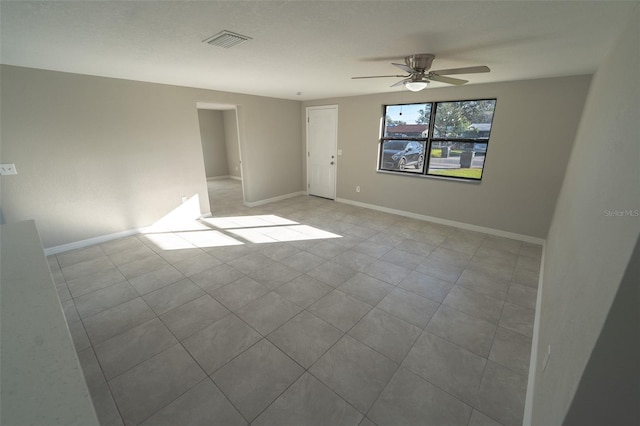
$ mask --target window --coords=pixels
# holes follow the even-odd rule
[[[385,124],[383,134],[380,140],[379,170],[428,176],[441,176],[460,179],[481,180],[488,146],[496,99],[484,100],[451,101],[430,103],[395,105],[388,105],[384,107]]]

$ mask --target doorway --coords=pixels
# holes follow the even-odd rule
[[[198,120],[202,146],[203,159],[209,194],[211,211],[212,213],[229,198],[240,199],[244,202],[244,187],[239,132],[238,107],[234,105],[206,103],[198,102],[197,107]],[[224,187],[235,188],[239,192],[231,197],[227,194],[222,198],[224,193],[218,190],[212,191],[213,187],[220,188],[224,181],[231,182]]]
[[[307,107],[306,111],[307,117],[307,188],[308,194],[330,199],[336,199],[337,153],[338,105]]]

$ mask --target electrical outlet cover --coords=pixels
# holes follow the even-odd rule
[[[0,175],[15,175],[17,174],[17,170],[15,166],[15,164],[0,164]]]

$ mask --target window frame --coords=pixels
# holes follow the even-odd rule
[[[484,160],[482,166],[481,173],[479,178],[459,176],[452,176],[434,173],[429,173],[432,151],[434,143],[442,143],[446,142],[451,143],[463,144],[471,146],[471,152],[474,152],[475,144],[485,144],[484,154],[485,160],[489,147],[497,103],[497,98],[483,98],[481,99],[471,99],[436,101],[426,102],[415,102],[403,104],[386,104],[382,105],[383,114],[379,141],[378,146],[378,154],[377,171],[379,172],[414,176],[441,179],[472,182],[481,182],[484,175]],[[493,101],[494,105],[490,123],[489,134],[485,137],[478,138],[458,137],[434,137],[437,110],[439,105],[449,103],[481,102],[484,101]],[[384,136],[387,129],[387,108],[393,106],[408,106],[411,105],[430,105],[429,118],[426,137],[410,137]],[[415,141],[423,144],[424,148],[422,168],[418,171],[411,171],[388,168],[384,168],[384,144],[391,141],[405,141],[408,143]],[[475,157],[474,153],[471,158]]]

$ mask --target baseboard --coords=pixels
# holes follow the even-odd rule
[[[87,239],[43,249],[46,256],[57,254],[68,251],[82,248],[97,244],[104,243],[116,239],[139,234],[143,228],[135,228],[137,229],[132,229],[115,233],[104,235]]]
[[[543,283],[545,264],[545,245],[543,245],[537,292],[537,297],[532,338],[532,342],[528,378],[523,420],[523,426],[532,426],[532,417],[533,403],[535,388],[535,383],[538,367],[537,363],[538,361],[539,331],[540,325]]]
[[[224,180],[231,179],[240,181],[242,180],[241,177],[230,175],[226,175],[222,176],[208,177],[206,179],[207,181]]]
[[[513,239],[529,243],[543,245],[545,240],[540,238],[516,233],[459,222],[430,216],[380,206],[336,197],[335,201],[356,206],[398,215],[415,219],[422,220],[473,231],[485,233],[491,235]]]
[[[292,193],[283,195],[267,199],[257,201],[253,202],[244,202],[244,205],[248,207],[254,207],[274,202],[280,201],[291,198],[301,195],[306,195],[306,191],[299,191]]]
[[[44,249],[44,252],[46,256],[57,254],[98,244],[104,243],[113,240],[143,233],[150,227],[145,226],[143,227],[137,228],[91,238]],[[207,212],[200,215],[201,218],[207,218],[212,217],[212,212]]]
[[[545,240],[535,237],[459,222],[438,218],[405,211],[339,198],[334,201],[397,215],[441,224],[484,233],[488,234],[517,240],[529,243],[544,245]],[[142,227],[100,236],[43,249],[47,256],[85,247],[110,241],[116,239],[138,234],[148,227]],[[262,205],[295,197],[301,195],[308,195],[305,190],[253,202],[245,202],[244,205],[248,207],[256,207]],[[211,212],[201,213],[201,217],[212,217]]]

